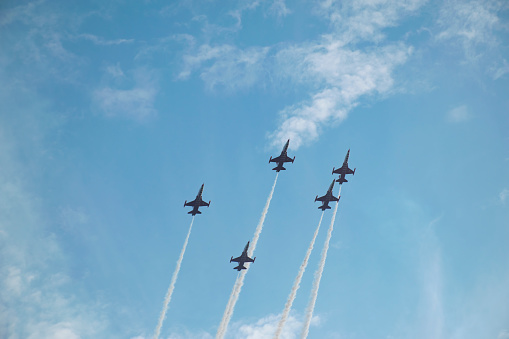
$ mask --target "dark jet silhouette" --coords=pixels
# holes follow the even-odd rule
[[[339,201],[340,197],[339,195],[338,198],[334,197],[332,192],[335,182],[335,180],[333,180],[327,192],[324,196],[320,197],[316,196],[315,201],[319,201],[323,203],[321,207],[317,207],[323,211],[327,209],[331,209],[332,208],[328,205],[330,201]]]
[[[201,212],[197,209],[202,206],[207,206],[207,208],[210,204],[210,200],[208,203],[203,201],[202,199],[202,195],[204,187],[203,183],[194,201],[189,202],[185,201],[184,206],[184,207],[188,206],[192,206],[194,208],[187,214],[192,214],[190,215],[194,216],[197,214],[201,214]]]
[[[284,146],[280,156],[279,156],[275,158],[270,157],[269,163],[272,162],[277,162],[277,166],[272,169],[277,171],[275,172],[279,172],[281,170],[285,170],[287,169],[283,167],[284,162],[289,162],[293,163],[295,159],[295,155],[293,159],[287,156],[287,151],[289,144],[289,138],[288,140]]]
[[[343,164],[340,168],[336,169],[333,167],[332,175],[333,174],[338,174],[340,175],[338,179],[336,181],[340,183],[341,184],[345,182],[348,182],[346,178],[346,174],[350,174],[354,175],[355,173],[356,168],[353,169],[355,170],[351,170],[348,166],[348,161],[349,157],[350,149],[349,149],[345,157]]]
[[[231,261],[239,263],[237,267],[234,267],[234,269],[238,269],[236,270],[240,271],[247,268],[244,265],[244,263],[249,262],[254,262],[256,258],[252,259],[248,257],[247,253],[249,245],[250,242],[248,241],[241,255],[242,256],[240,256],[236,258],[231,257],[230,263],[233,262]]]

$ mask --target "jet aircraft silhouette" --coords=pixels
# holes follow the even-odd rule
[[[237,267],[234,267],[234,269],[238,269],[236,270],[240,271],[247,268],[244,265],[244,263],[249,262],[254,262],[256,258],[252,259],[248,257],[247,253],[249,245],[250,242],[248,241],[241,255],[242,256],[240,256],[236,258],[231,257],[230,262],[230,263],[233,262],[231,261],[239,263]]]
[[[210,200],[208,203],[203,201],[202,199],[202,195],[204,187],[203,183],[194,201],[189,202],[185,201],[184,206],[184,207],[188,206],[192,206],[194,208],[187,214],[192,214],[190,215],[194,216],[197,214],[201,214],[200,210],[199,212],[199,207],[203,206],[207,206],[207,208],[210,204]]]
[[[339,201],[340,197],[339,195],[336,199],[336,196],[335,198],[332,192],[335,182],[335,180],[333,180],[327,191],[327,192],[324,196],[320,197],[316,196],[315,201],[315,202],[318,201],[322,202],[322,206],[321,206],[317,208],[323,211],[327,209],[331,209],[332,208],[328,205],[330,201]]]
[[[338,174],[341,176],[335,181],[341,184],[349,181],[345,178],[347,174],[351,174],[354,175],[355,173],[356,168],[353,169],[355,170],[351,170],[348,166],[348,161],[349,157],[350,149],[349,149],[345,157],[343,164],[340,168],[337,169],[336,170],[334,166],[333,169],[332,174]]]
[[[295,159],[294,155],[293,159],[287,156],[287,151],[289,144],[289,138],[288,140],[284,146],[282,151],[280,155],[278,157],[274,158],[270,157],[269,163],[272,162],[276,162],[277,166],[271,170],[276,170],[277,173],[281,170],[285,170],[287,169],[283,167],[284,162],[289,162],[293,163]]]

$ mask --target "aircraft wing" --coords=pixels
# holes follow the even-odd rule
[[[332,196],[331,201],[339,201],[339,198],[333,197],[335,196]]]
[[[278,156],[268,161],[270,162],[282,162],[284,158],[284,156],[283,158],[280,154],[280,156]]]
[[[199,206],[209,206],[209,203],[205,202],[202,200],[199,202]]]
[[[254,260],[248,257],[247,257],[245,262],[254,262]]]
[[[324,196],[316,198],[316,201],[318,201],[322,202],[327,200],[325,194]]]
[[[279,161],[288,162],[293,162],[293,159],[287,156],[281,157],[283,156],[279,156],[279,158],[283,158],[283,159]]]
[[[335,169],[334,170],[332,173],[335,174],[342,174],[342,167]]]
[[[240,261],[241,257],[238,257],[236,258],[231,259],[232,262],[240,262],[241,260]]]
[[[349,168],[347,168],[346,173],[347,174],[354,174],[354,171]]]
[[[184,206],[191,206],[193,207],[200,204],[196,202],[198,201],[195,198],[195,200],[188,202],[186,202]]]

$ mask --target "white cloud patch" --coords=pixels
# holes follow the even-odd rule
[[[243,339],[261,339],[272,338],[276,331],[281,315],[275,315],[271,314],[253,322],[240,321],[234,322],[231,324],[226,334],[225,338],[230,339],[242,338]],[[293,339],[299,337],[303,323],[297,318],[293,316],[289,316],[282,333],[280,337],[282,339]],[[178,332],[175,332],[163,337],[169,339],[210,339],[214,337],[212,334],[204,331],[195,331],[193,332],[186,329]],[[321,322],[321,318],[318,316],[314,316],[311,323],[312,326],[318,326]],[[152,338],[152,336],[139,335],[130,339],[147,339]]]
[[[500,201],[504,204],[509,196],[509,189],[505,188],[500,192],[499,197]]]
[[[214,336],[204,331],[199,331],[193,332],[186,329],[180,332],[176,333],[172,333],[167,336],[165,336],[161,335],[160,338],[169,339],[210,339],[214,338]],[[141,335],[130,338],[131,339],[153,339],[153,335]]]
[[[277,68],[283,75],[293,79],[300,83],[307,83],[319,88],[310,99],[283,109],[280,113],[282,119],[279,127],[269,135],[272,146],[278,146],[288,138],[292,139],[291,148],[295,149],[317,139],[322,129],[331,124],[336,124],[344,120],[351,109],[355,107],[362,96],[386,93],[392,88],[394,80],[392,75],[395,68],[404,63],[412,52],[412,48],[399,43],[380,44],[385,40],[384,28],[395,26],[402,17],[414,13],[425,1],[419,0],[397,1],[386,0],[346,2],[330,0],[320,2],[317,13],[327,18],[333,26],[333,33],[323,36],[321,41],[287,47],[276,54],[278,62]],[[368,47],[359,48],[357,44],[364,41]],[[372,45],[372,41],[378,44]]]
[[[259,82],[277,79],[289,79],[293,81],[292,85],[308,86],[311,91],[310,98],[281,110],[279,127],[268,135],[272,146],[279,146],[288,138],[293,139],[289,147],[296,149],[305,144],[315,141],[326,126],[337,124],[346,118],[349,111],[357,105],[360,98],[367,95],[385,94],[392,88],[394,81],[393,76],[394,68],[406,62],[413,49],[401,43],[388,42],[384,45],[385,36],[382,29],[396,25],[403,16],[413,14],[425,1],[421,0],[396,1],[386,0],[368,0],[350,3],[329,0],[320,2],[316,12],[329,19],[333,28],[331,33],[315,41],[288,45],[278,45],[270,47],[254,47],[242,49],[232,45],[217,45],[203,44],[196,48],[194,38],[191,44],[190,52],[183,57],[183,66],[178,79],[187,79],[193,72],[197,71],[209,89],[217,89],[236,90],[250,87]],[[362,41],[366,46],[358,47]]]
[[[501,66],[494,68],[493,73],[493,78],[496,80],[504,76],[508,73],[509,73],[509,63],[504,59]]]
[[[94,91],[92,95],[94,102],[103,114],[107,117],[113,118],[120,117],[126,118],[138,121],[143,121],[156,115],[156,111],[154,107],[154,103],[157,92],[157,88],[155,82],[152,78],[150,73],[142,69],[138,69],[134,73],[131,84],[123,86],[129,88],[117,88],[121,86],[104,86]],[[118,65],[116,66],[110,66],[107,70],[108,74],[119,77],[124,74]]]
[[[443,3],[438,20],[438,24],[442,31],[436,36],[437,40],[442,41],[454,40],[459,42],[463,47],[467,58],[472,59],[477,58],[479,53],[476,47],[480,45],[489,46],[494,46],[500,44],[495,32],[498,29],[502,29],[503,26],[497,14],[506,6],[502,1],[492,0],[473,0],[469,1],[459,0],[452,0]]]
[[[50,78],[54,78],[68,82],[74,83],[79,74],[79,70],[85,60],[64,46],[70,37],[67,32],[74,28],[77,18],[71,15],[64,15],[59,9],[53,8],[53,4],[46,1],[34,1],[24,5],[22,5],[5,10],[0,17],[0,26],[6,37],[10,38],[14,41],[3,53],[12,70],[17,70],[17,76],[31,84]]]
[[[124,73],[119,64],[117,63],[118,64],[114,65],[107,66],[106,71],[106,72],[114,78],[120,78],[124,77]]]
[[[0,114],[0,195],[0,233],[4,235],[0,239],[0,256],[2,263],[0,267],[0,338],[19,338],[40,339],[96,337],[107,326],[90,304],[81,302],[76,295],[66,292],[72,282],[66,272],[66,258],[49,225],[48,210],[34,188],[34,179],[32,174],[46,168],[45,157],[51,153],[47,144],[47,138],[55,133],[56,125],[46,103],[31,92],[7,87],[2,83],[0,87],[9,89],[0,94],[5,111],[17,111],[16,115]]]
[[[269,13],[273,14],[279,18],[284,17],[290,14],[291,12],[287,7],[285,1],[283,0],[274,0],[271,6],[270,5]]]
[[[463,105],[456,107],[447,112],[446,117],[447,122],[458,123],[463,122],[468,120],[471,119],[471,114],[470,114],[467,106],[466,105]]]
[[[269,315],[251,323],[235,322],[230,327],[226,336],[228,338],[262,339],[273,337],[279,323],[280,315]],[[293,316],[289,316],[289,317],[281,334],[280,338],[285,339],[291,339],[296,338],[299,336],[302,329],[302,322]],[[320,318],[318,316],[314,316],[312,320],[312,325],[315,326],[320,323]]]
[[[504,330],[498,335],[497,339],[509,339],[509,332],[508,330]]]
[[[357,100],[364,95],[386,93],[393,85],[392,71],[396,66],[405,62],[412,50],[402,45],[390,46],[370,52],[364,52],[357,50],[351,50],[330,36],[321,43],[283,50],[277,54],[277,58],[282,67],[277,67],[288,76],[299,82],[310,81],[325,86],[322,90],[312,96],[311,100],[286,108],[280,113],[282,120],[278,129],[270,135],[272,145],[278,146],[288,138],[292,139],[291,148],[296,149],[302,145],[316,140],[324,127],[331,124],[336,124],[344,120],[347,116],[349,111],[357,105]]]
[[[90,34],[80,34],[76,37],[81,38],[90,41],[96,45],[105,46],[115,45],[126,44],[134,42],[134,39],[116,39],[108,40],[98,36]]]
[[[75,230],[76,228],[80,227],[88,222],[88,215],[81,210],[68,207],[65,207],[60,209],[60,222],[63,229],[70,231]]]
[[[338,0],[325,0],[320,3],[317,12],[329,19],[333,26],[338,39],[345,43],[363,41],[380,41],[386,37],[381,29],[396,26],[401,18],[414,12],[424,4],[428,0],[404,0],[400,1],[386,0],[363,0],[346,2]]]
[[[237,48],[231,45],[211,46],[207,44],[201,46],[193,53],[188,54],[183,57],[184,66],[178,77],[181,79],[185,79],[189,77],[193,70],[203,68],[200,75],[209,90],[213,90],[216,88],[220,88],[228,90],[235,90],[250,87],[261,78],[265,71],[263,63],[270,48],[254,47],[243,50]]]

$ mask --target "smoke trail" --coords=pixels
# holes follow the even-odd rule
[[[216,339],[222,339],[226,333],[228,325],[230,321],[243,284],[244,280],[247,270],[243,270],[237,277],[236,281],[233,288],[221,322],[219,326],[218,330],[216,334]],[[256,248],[257,243],[262,230],[264,222],[274,191],[277,181],[279,172],[277,173],[270,193],[268,197],[264,208],[252,240],[251,239],[250,247],[248,250],[248,256],[252,257],[254,252]]]
[[[301,333],[301,339],[307,338],[312,317],[318,293],[320,282],[325,264],[326,259],[334,224],[337,211],[338,210],[339,202],[337,202],[335,207],[327,235],[321,255],[321,258],[318,269],[316,271],[309,303],[307,307],[305,320],[302,332]],[[340,196],[342,186],[340,184],[339,194]]]
[[[154,335],[153,339],[158,339],[168,308],[172,295],[181,265],[191,232],[194,221],[194,216],[193,216],[186,238],[182,249],[174,272],[171,281],[169,288],[165,297],[162,310],[160,314],[158,322]]]
[[[324,213],[323,210],[317,227],[315,231],[311,242],[308,248],[304,259],[301,265],[297,276],[294,282],[290,295],[289,295],[275,334],[273,339],[278,339],[281,334],[286,321],[288,317],[293,303],[296,297],[297,292],[300,286],[300,283],[308,263],[309,258],[314,246],[315,241],[320,228]]]

